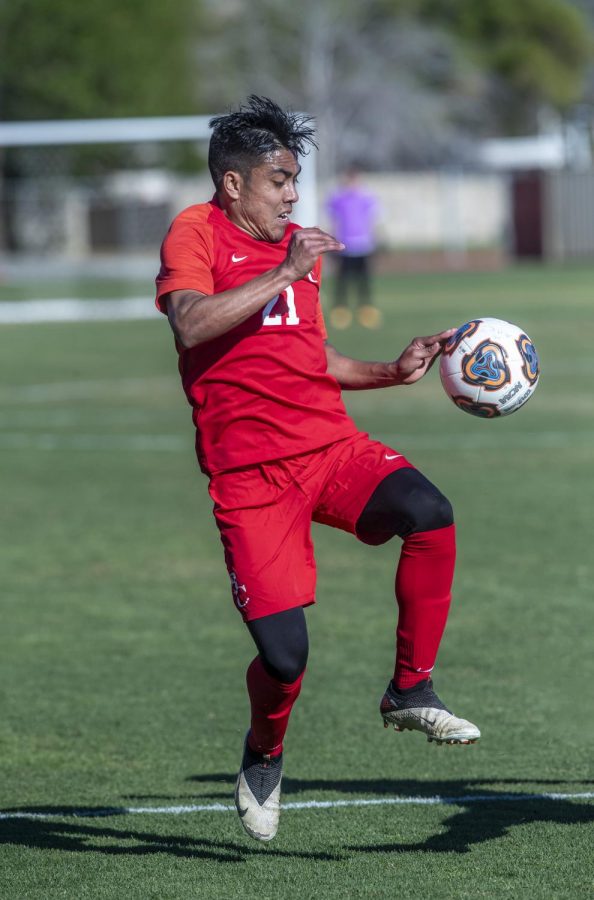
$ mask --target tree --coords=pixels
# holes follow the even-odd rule
[[[532,131],[543,107],[566,112],[579,98],[591,49],[590,28],[581,13],[564,0],[368,0],[365,4],[352,0],[304,0],[288,9],[288,0],[240,0],[218,8],[219,38],[198,54],[212,107],[226,106],[254,90],[316,114],[326,172],[354,157],[364,157],[370,167],[442,164],[472,156],[472,140],[485,134]]]
[[[0,117],[4,120],[146,115],[153,114],[180,114],[196,111],[192,88],[191,37],[200,9],[194,0],[176,0],[175,13],[160,0],[3,0],[0,5]]]
[[[55,119],[179,114],[195,112],[198,100],[193,85],[192,37],[200,20],[199,0],[176,0],[174,11],[161,0],[18,0],[0,0],[0,118],[4,120]],[[84,170],[85,174],[97,174],[114,165],[130,164],[134,155],[130,149],[112,145],[92,148],[16,149],[0,154],[0,176],[4,179],[17,179],[28,172],[54,174]],[[12,247],[15,243],[9,188],[6,188],[0,223],[5,242]]]
[[[372,167],[383,167],[395,164],[428,164],[460,152],[464,135],[458,123],[474,113],[473,107],[479,94],[480,73],[460,55],[454,42],[444,29],[426,25],[411,16],[419,3],[412,0],[400,0],[395,9],[384,0],[369,0],[364,5],[354,0],[300,0],[287,16],[287,0],[240,0],[232,8],[219,10],[219,29],[226,50],[222,55],[220,42],[199,59],[209,77],[209,91],[212,106],[226,106],[251,92],[268,94],[280,102],[314,113],[317,118],[324,174],[358,157]]]
[[[478,3],[473,0],[426,0],[425,11],[428,20],[441,25],[457,36],[469,57],[489,75],[490,87],[485,95],[492,113],[490,119],[503,131],[534,131],[539,111],[545,106],[561,114],[566,114],[582,95],[588,65],[591,61],[593,48],[591,24],[577,7],[563,0],[484,0]]]
[[[381,0],[300,0],[229,0],[206,4],[208,0],[179,0],[172,6],[152,0],[0,0],[0,116],[4,119],[166,114],[222,109],[255,91],[317,115],[328,170],[363,155],[371,166],[426,165],[465,158],[476,135],[532,130],[543,107],[566,113],[580,97],[591,54],[591,25],[581,9],[592,10],[594,0]]]

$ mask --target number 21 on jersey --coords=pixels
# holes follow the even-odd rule
[[[285,296],[288,309],[288,313],[284,317],[284,324],[289,325],[297,325],[300,321],[296,311],[294,290],[291,284],[282,293],[276,296],[266,304],[262,311],[263,323],[264,326],[274,326],[283,324],[283,314],[271,314],[273,309],[281,297]]]

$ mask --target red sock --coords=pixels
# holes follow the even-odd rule
[[[266,671],[258,655],[248,667],[246,678],[251,705],[251,728],[248,738],[249,746],[254,752],[279,756],[283,748],[283,739],[287,729],[291,710],[300,692],[303,674],[292,684],[284,684],[271,677]]]
[[[434,666],[449,610],[456,552],[454,524],[444,528],[412,534],[404,540],[396,576],[396,595],[399,611],[397,630],[397,642],[394,684],[396,688],[408,688],[427,678]]]

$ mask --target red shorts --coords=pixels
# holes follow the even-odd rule
[[[377,485],[394,470],[413,465],[396,451],[360,433],[329,446],[291,458],[273,461],[214,475],[209,486],[230,577],[234,602],[246,621],[315,602],[316,571],[311,531],[311,521],[330,525],[356,535],[356,522]]]

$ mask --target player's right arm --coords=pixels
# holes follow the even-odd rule
[[[187,349],[221,336],[246,320],[294,282],[306,276],[313,268],[320,255],[330,251],[340,251],[344,246],[330,235],[318,228],[303,228],[292,233],[285,259],[280,265],[235,288],[210,295],[187,289],[171,291],[165,298],[169,322],[178,342]]]

